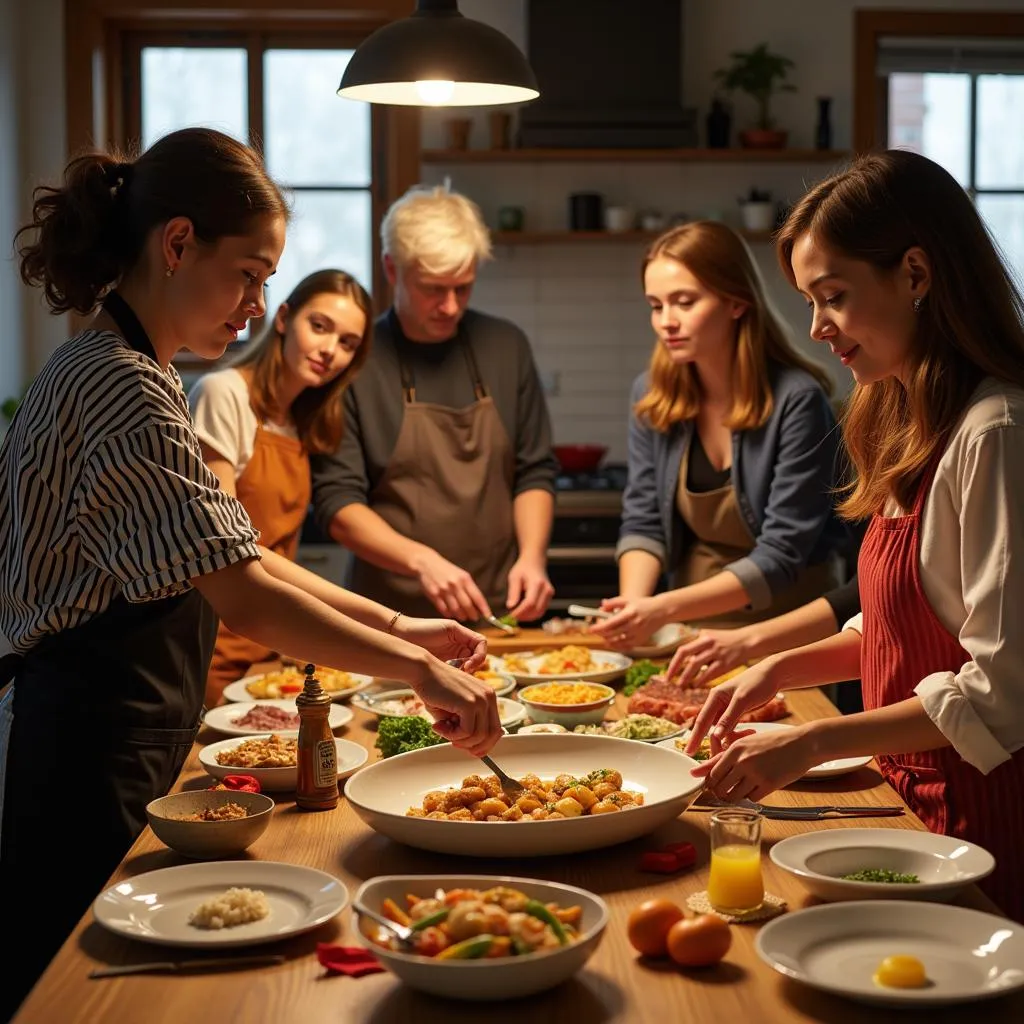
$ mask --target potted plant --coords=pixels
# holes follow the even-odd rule
[[[715,72],[715,76],[725,90],[746,92],[757,102],[759,114],[756,128],[740,132],[741,145],[750,148],[782,148],[786,144],[787,132],[776,129],[770,112],[771,97],[778,92],[792,92],[797,87],[785,81],[788,72],[794,65],[793,61],[785,57],[770,53],[766,43],[761,43],[749,52],[737,51],[730,54],[732,64]]]
[[[739,201],[743,228],[750,232],[762,232],[769,231],[774,227],[776,212],[770,192],[752,187],[746,196],[740,196]]]

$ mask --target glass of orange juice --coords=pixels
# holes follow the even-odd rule
[[[714,909],[726,913],[740,915],[758,909],[764,901],[764,887],[761,864],[761,840],[762,816],[754,811],[732,808],[716,811],[711,816],[711,860],[708,899]]]

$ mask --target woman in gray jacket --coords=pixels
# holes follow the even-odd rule
[[[736,626],[780,614],[821,596],[837,582],[835,553],[845,546],[848,533],[832,511],[838,441],[828,396],[832,386],[823,371],[797,353],[769,305],[756,266],[743,240],[725,225],[699,221],[670,230],[653,243],[643,263],[644,287],[657,337],[649,368],[634,384],[629,439],[629,473],[618,552],[621,594],[602,603],[614,615],[594,628],[615,646],[627,648],[644,643],[659,626],[674,621]],[[652,597],[665,573],[672,589]]]

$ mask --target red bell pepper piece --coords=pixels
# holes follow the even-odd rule
[[[680,869],[694,866],[696,859],[696,849],[694,845],[688,842],[670,843],[663,847],[662,851],[674,854],[676,856]]]
[[[222,779],[220,783],[209,788],[216,790],[231,790],[244,792],[257,793],[261,792],[261,786],[258,780],[254,777],[250,775],[238,774],[229,774]]]
[[[678,859],[675,854],[661,851],[651,851],[643,854],[640,863],[641,870],[667,874],[676,872],[679,868]]]

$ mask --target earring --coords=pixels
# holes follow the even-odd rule
[[[913,301],[913,309],[915,313],[919,313],[922,307],[923,299],[921,296],[916,296]]]
[[[170,278],[174,275],[174,269],[168,264],[165,271],[165,277]]]

